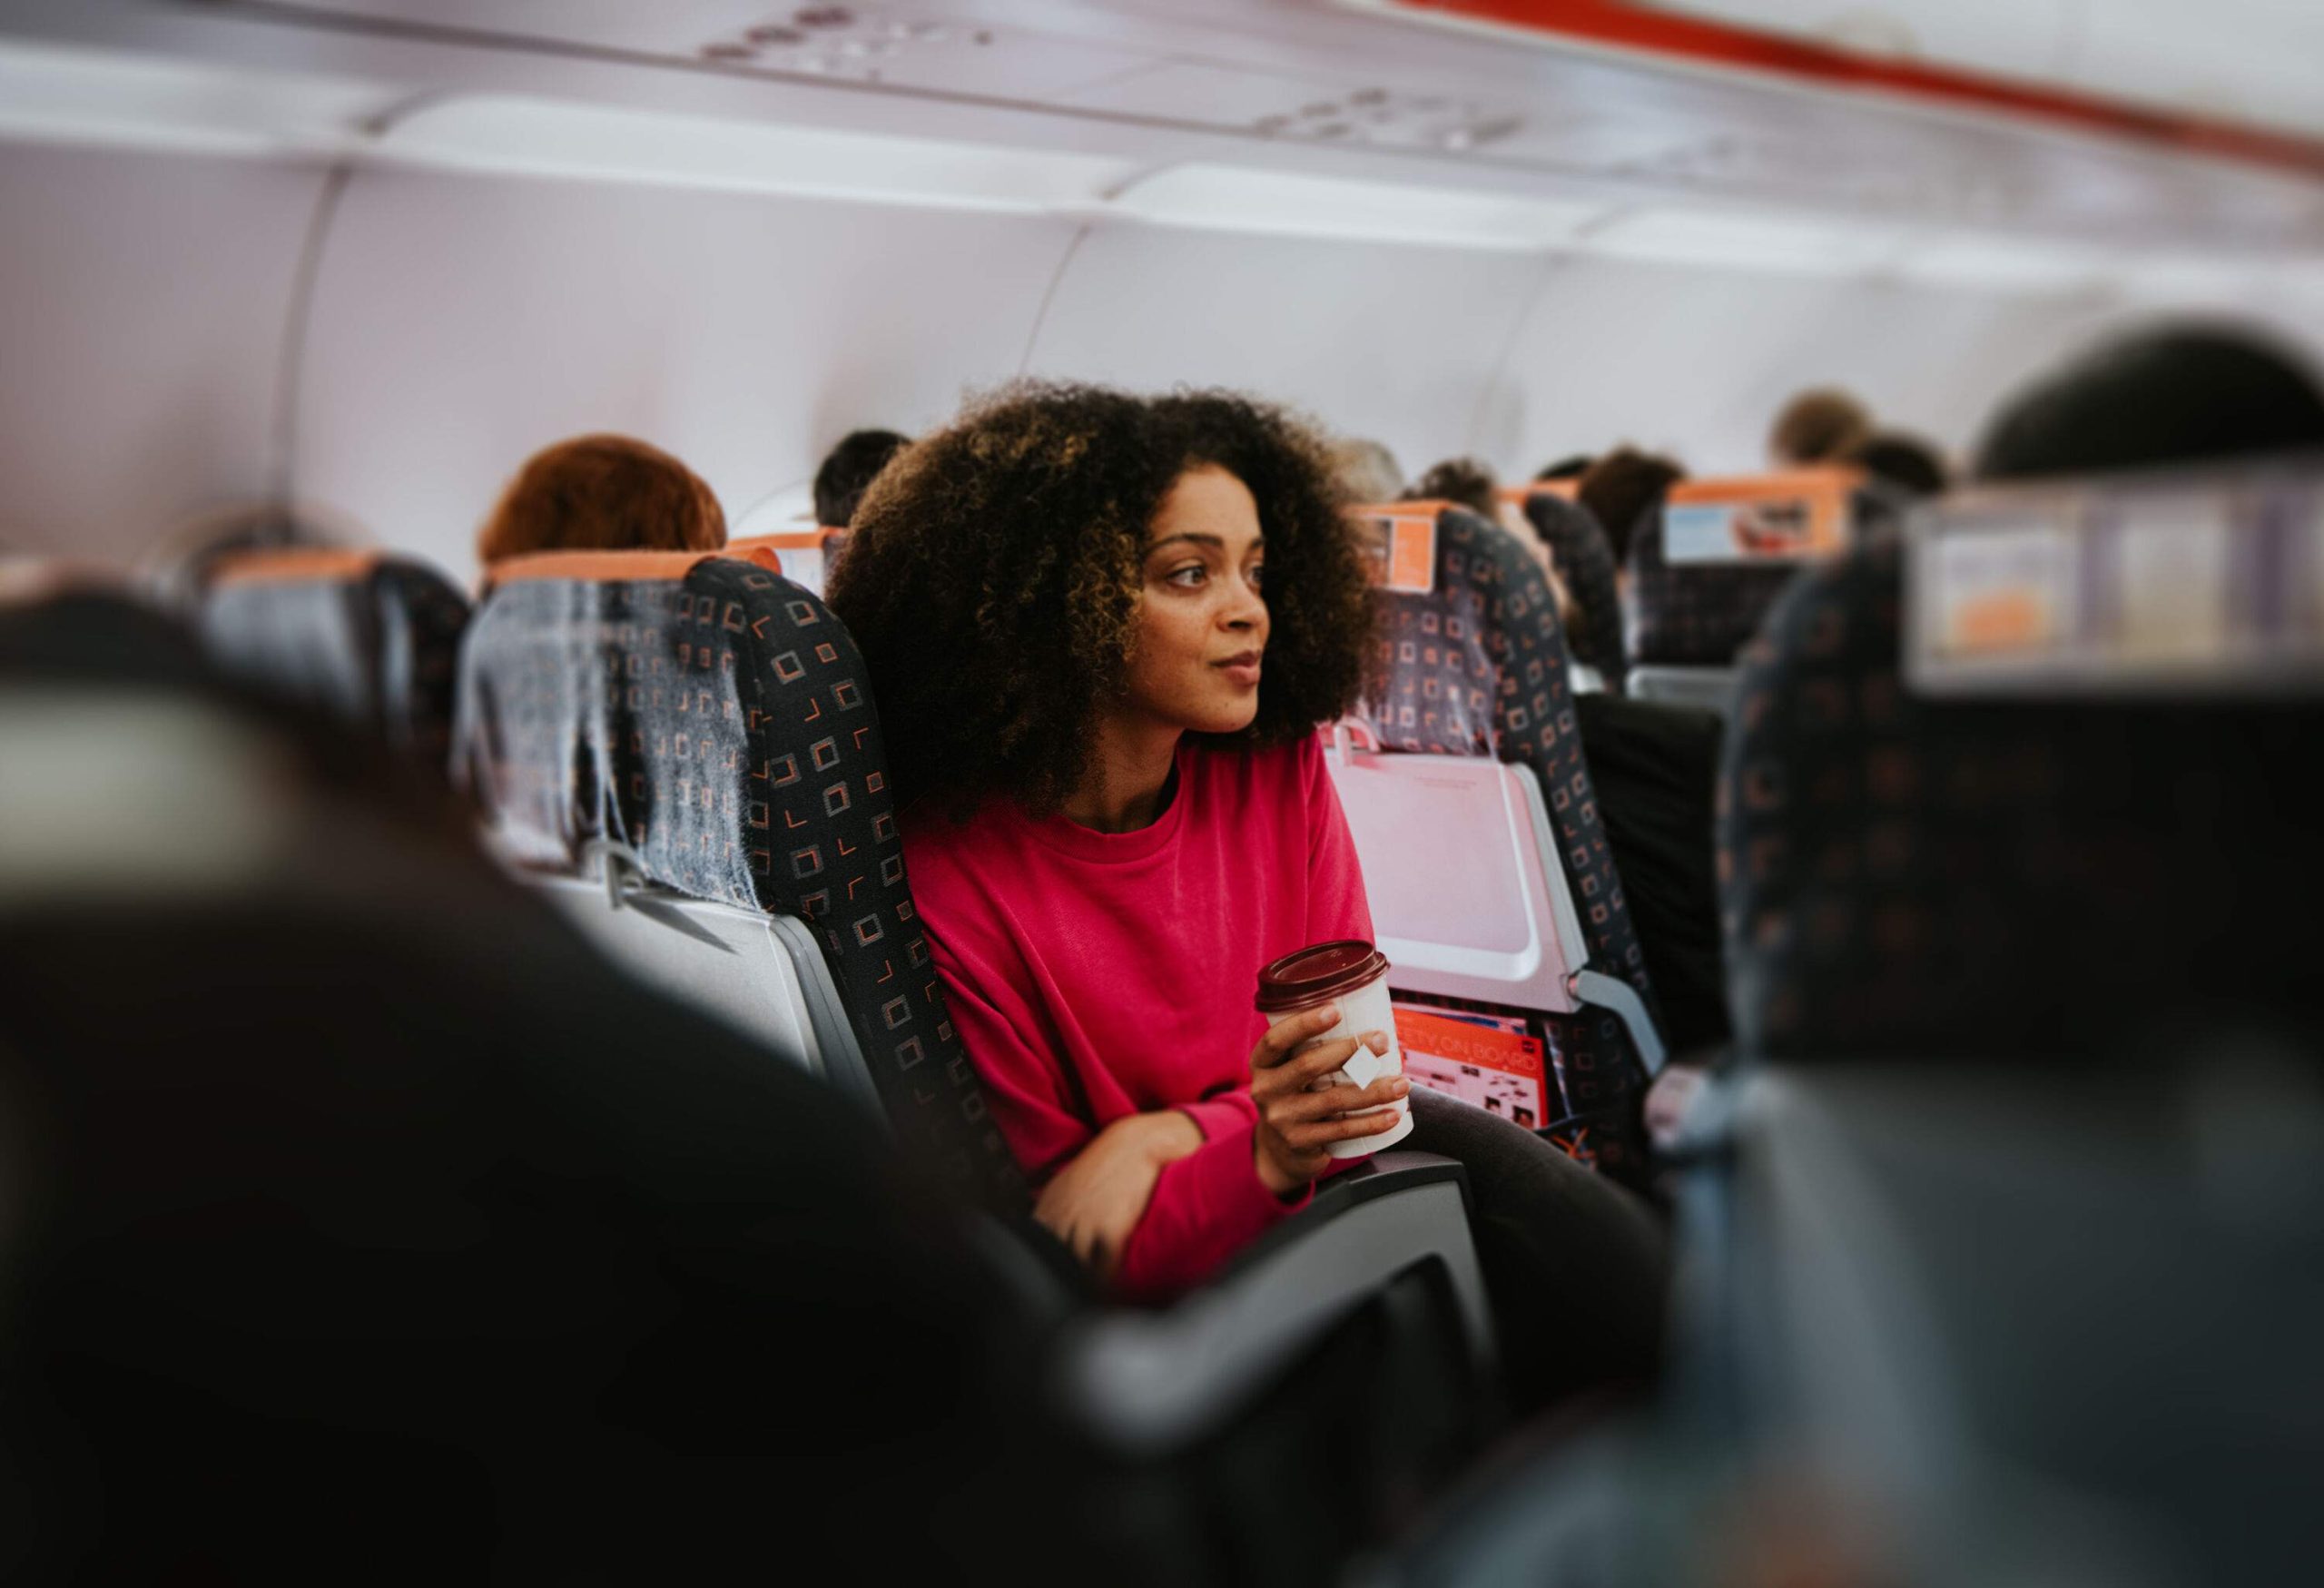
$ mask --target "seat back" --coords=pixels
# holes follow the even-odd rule
[[[736,946],[756,945],[751,972],[772,989],[786,960],[797,984],[778,993],[793,1030],[835,1031],[907,1149],[981,1198],[1006,1207],[1021,1203],[1024,1187],[949,1019],[912,902],[887,781],[884,751],[860,654],[839,620],[812,594],[754,562],[714,554],[549,554],[502,563],[472,628],[461,672],[456,763],[512,859],[571,877],[601,853],[650,891],[635,901],[672,926],[655,954],[663,978],[693,986],[714,1005],[738,972]],[[609,864],[607,886],[625,886]]]
[[[1837,552],[1847,539],[1852,494],[1861,481],[1852,469],[1806,469],[1776,475],[1681,481],[1634,529],[1628,556],[1630,582],[1630,656],[1639,674],[1635,693],[1696,705],[1724,705],[1735,656],[1805,562]]]
[[[2313,950],[2324,938],[2324,826],[2313,818],[2324,798],[2324,601],[2317,597],[2319,475],[2240,472],[1996,490],[1923,509],[1907,538],[1883,537],[1810,573],[1780,604],[1747,655],[1720,794],[1722,907],[1737,1038],[1746,1051],[1772,1059],[1831,1060],[1992,1055],[2119,1063],[2136,1052],[2168,1054],[2185,1028],[2317,1019],[2324,1011]]]
[[[1487,761],[1384,752],[1363,724],[1343,724],[1328,753],[1330,774],[1362,863],[1379,947],[1392,962],[1396,989],[1569,1014],[1580,1009],[1570,979],[1589,962],[1571,891],[1561,884],[1556,844],[1539,783],[1526,768]]]
[[[1502,942],[1525,919],[1541,960],[1517,953],[1498,993],[1460,993],[1539,1009],[1571,1110],[1602,1117],[1614,1138],[1599,1161],[1612,1169],[1638,1161],[1634,1109],[1649,1072],[1662,1058],[1645,968],[1583,758],[1555,607],[1538,567],[1506,530],[1461,508],[1431,502],[1370,510],[1390,518],[1400,542],[1388,557],[1392,569],[1428,568],[1427,588],[1407,577],[1384,589],[1381,692],[1365,704],[1364,725],[1388,756],[1355,763],[1338,775],[1366,873],[1376,922],[1385,935],[1419,939],[1448,917],[1444,900],[1479,901],[1470,935],[1504,924]],[[1439,756],[1494,761],[1531,774],[1531,795],[1511,793],[1511,784],[1450,773]],[[1393,853],[1425,826],[1437,875],[1404,873]],[[1531,1002],[1552,950],[1565,953],[1566,1001]],[[1508,872],[1536,856],[1546,912],[1532,914],[1529,880],[1512,894]],[[1364,780],[1401,762],[1409,785],[1392,798],[1368,793]],[[1413,989],[1454,992],[1451,985],[1415,955]],[[1473,952],[1463,962],[1472,978],[1485,962]]]
[[[1610,692],[1623,692],[1628,661],[1614,560],[1610,541],[1592,512],[1577,499],[1572,490],[1550,488],[1571,482],[1539,483],[1508,492],[1550,550],[1551,558],[1573,601],[1580,621],[1577,629],[1567,636],[1575,661],[1596,670]]]
[[[779,572],[820,597],[848,542],[850,532],[846,528],[821,527],[731,538],[724,547],[728,555],[750,557],[764,552],[780,559]]]
[[[224,560],[213,570],[200,597],[197,623],[203,643],[222,668],[262,688],[322,707],[345,720],[381,734],[396,747],[434,769],[448,764],[459,645],[469,616],[469,602],[450,579],[424,564],[377,552],[290,548],[243,554]]]
[[[960,1227],[849,1110],[683,1003],[649,995],[497,874],[422,789],[372,786],[381,756],[346,755],[348,735],[224,688],[150,611],[80,595],[0,615],[1,1109],[8,1131],[8,1337],[0,1367],[0,1531],[12,1580],[299,1582],[355,1534],[379,1573],[405,1581],[480,1552],[525,1580],[710,1573],[759,1528],[745,1494],[784,1493],[809,1508],[801,1546],[886,1580],[973,1567],[991,1576],[1118,1575],[1004,1522],[1025,1493],[1067,1494],[1036,1347]]]

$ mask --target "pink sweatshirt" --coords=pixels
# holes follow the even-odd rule
[[[906,813],[901,832],[913,893],[954,1021],[1016,1158],[1039,1187],[1106,1125],[1126,1115],[1178,1107],[1198,1125],[1206,1145],[1167,1167],[1123,1255],[1117,1284],[1129,1297],[1163,1299],[1199,1282],[1265,1229],[1305,1202],[1278,1200],[1257,1178],[1254,1155],[1255,1107],[1248,1094],[1248,1054],[1265,1027],[1253,1002],[1260,966],[1316,941],[1372,935],[1357,855],[1314,737],[1287,747],[1246,753],[1180,745],[1173,803],[1150,827],[1113,835],[1055,817],[1036,822],[1006,800],[991,800],[964,826],[924,806]]]

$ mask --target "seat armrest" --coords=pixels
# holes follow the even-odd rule
[[[1453,1297],[1470,1360],[1483,1372],[1494,1362],[1493,1333],[1469,1224],[1465,1171],[1450,1158],[1392,1149],[1320,1188],[1308,1207],[1268,1233],[1213,1281],[1163,1311],[1105,1310],[1087,1315],[1068,1327],[1058,1356],[1056,1386],[1073,1419],[1123,1455],[1149,1455],[1178,1448],[1226,1424],[1314,1341],[1395,1278],[1420,1265],[1440,1264]]]
[[[1305,1238],[1307,1231],[1376,1198],[1417,1186],[1443,1183],[1457,1187],[1465,1219],[1470,1206],[1466,1169],[1454,1159],[1418,1149],[1393,1149],[1375,1154],[1350,1169],[1316,1183],[1306,1208],[1272,1227],[1231,1259],[1210,1281],[1211,1286],[1229,1282],[1247,1269],[1265,1264],[1281,1250]]]

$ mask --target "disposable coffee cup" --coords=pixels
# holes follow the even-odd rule
[[[1376,1056],[1363,1043],[1342,1069],[1323,1079],[1317,1086],[1369,1086],[1383,1077],[1403,1073],[1403,1065],[1386,976],[1390,964],[1370,942],[1344,940],[1315,944],[1271,962],[1259,972],[1256,1007],[1272,1026],[1329,1003],[1338,1004],[1339,1021],[1301,1047],[1380,1031],[1387,1040],[1386,1052]],[[1356,1158],[1378,1151],[1404,1139],[1413,1128],[1408,1098],[1362,1113],[1393,1112],[1399,1116],[1397,1125],[1384,1132],[1329,1143],[1325,1149],[1333,1158]]]

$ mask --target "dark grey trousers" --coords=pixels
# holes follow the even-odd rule
[[[1415,1127],[1403,1145],[1458,1159],[1466,1169],[1471,1196],[1472,1227],[1501,1338],[1504,1379],[1519,1412],[1533,1412],[1575,1394],[1644,1385],[1659,1367],[1669,1275],[1669,1240],[1661,1219],[1641,1198],[1573,1161],[1546,1140],[1495,1114],[1415,1085],[1410,1093]]]

